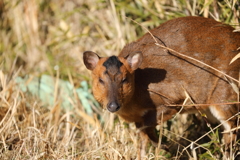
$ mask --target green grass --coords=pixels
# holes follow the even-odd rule
[[[66,110],[61,107],[62,100],[57,89],[58,78],[68,81],[73,85],[75,89],[81,87],[80,82],[84,80],[91,82],[90,73],[85,68],[82,61],[82,53],[87,50],[91,50],[103,56],[117,55],[126,44],[137,39],[147,31],[141,26],[151,29],[170,19],[185,16],[201,16],[213,18],[231,25],[239,30],[239,13],[240,5],[238,1],[225,1],[201,0],[197,1],[183,0],[160,1],[154,0],[137,0],[129,1],[111,0],[107,1],[101,0],[86,1],[82,0],[44,0],[40,1],[14,0],[1,0],[0,6],[0,93],[0,159],[109,159],[113,160],[122,159],[135,159],[137,154],[140,141],[136,129],[133,124],[125,124],[114,115],[100,109],[93,102],[88,101],[96,110],[93,115],[87,114],[82,104],[76,95],[66,98],[71,100],[74,110]],[[162,142],[170,147],[169,152],[157,149],[149,145],[146,159],[192,159],[195,151],[200,159],[221,158],[222,152],[217,131],[212,132],[197,143],[201,146],[194,151],[189,149],[182,152],[186,146],[210,130],[207,126],[199,128],[198,124],[203,123],[201,117],[193,115],[180,115],[163,125],[163,135]],[[51,106],[39,101],[39,97],[30,94],[19,89],[14,81],[17,76],[24,77],[40,77],[44,75],[49,75],[55,79],[54,102]],[[91,91],[91,84],[89,83],[89,94]],[[131,18],[139,23],[134,23]]]

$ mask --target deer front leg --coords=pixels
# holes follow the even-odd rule
[[[136,127],[139,129],[139,133],[141,141],[140,145],[137,159],[140,160],[145,158],[146,157],[146,153],[147,145],[149,141],[150,140],[155,147],[156,147],[158,143],[158,139],[157,135],[155,131],[155,126],[147,127],[149,126],[144,126],[144,125],[140,123],[136,123]]]
[[[163,124],[161,123],[171,118],[172,115],[177,112],[174,108],[174,110],[166,108],[165,106],[161,106],[163,107],[158,107],[157,110],[153,109],[154,110],[150,110],[141,118],[143,118],[143,122],[141,123],[136,123],[136,126],[140,131],[141,144],[140,149],[140,156],[138,154],[138,157],[144,157],[146,156],[146,149],[148,142],[150,139],[154,147],[157,147],[158,145],[158,136],[157,136],[155,128],[157,124]],[[167,149],[167,147],[163,145],[163,146],[160,147],[163,149]]]

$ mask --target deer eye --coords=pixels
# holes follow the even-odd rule
[[[122,84],[126,83],[127,82],[127,78],[125,78],[122,80]]]
[[[104,82],[100,77],[99,79],[99,83],[104,84]]]

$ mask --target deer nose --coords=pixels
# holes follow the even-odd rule
[[[119,104],[115,102],[112,102],[107,105],[107,109],[111,112],[115,112],[119,110],[120,109],[120,105]]]

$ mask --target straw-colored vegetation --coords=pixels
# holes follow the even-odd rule
[[[101,110],[92,99],[87,98],[87,104],[92,107],[86,108],[85,103],[78,95],[76,88],[83,88],[79,83],[85,81],[90,82],[90,75],[82,63],[82,53],[86,50],[92,50],[103,56],[116,55],[126,43],[135,40],[146,32],[139,24],[134,23],[131,19],[135,20],[143,26],[149,29],[153,28],[166,21],[177,17],[195,15],[213,18],[231,25],[239,30],[239,14],[240,4],[238,0],[227,0],[223,1],[211,0],[129,0],[123,1],[115,0],[0,0],[0,125],[0,159],[82,159],[87,160],[94,159],[113,160],[124,159],[128,160],[135,159],[139,150],[140,141],[134,125],[124,123],[112,114]],[[205,121],[199,116],[178,115],[175,119],[171,120],[160,127],[161,142],[169,146],[169,152],[149,146],[147,152],[146,159],[194,159],[194,154],[201,159],[221,159],[223,152],[218,135],[219,129],[213,130],[199,141],[191,151],[189,144],[210,130]],[[54,83],[48,82],[43,85],[53,89],[51,93],[46,93],[37,87],[37,91],[42,93],[34,94],[28,87],[35,80],[40,80],[43,75],[49,75]],[[72,94],[61,96],[60,83],[67,83],[73,87]],[[63,107],[62,103],[67,100],[71,107]],[[40,98],[38,94],[46,94],[48,98]],[[89,82],[87,95],[91,93],[91,86]],[[17,84],[19,78],[24,80]],[[19,87],[21,85],[25,86],[25,90]],[[232,155],[237,155],[233,150]]]

